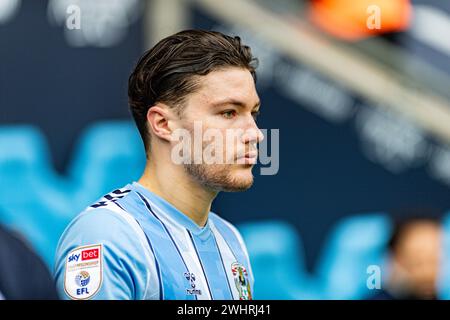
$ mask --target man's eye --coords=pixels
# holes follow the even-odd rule
[[[222,113],[222,114],[225,118],[230,119],[234,118],[236,115],[236,111],[234,110],[228,110],[223,112]]]

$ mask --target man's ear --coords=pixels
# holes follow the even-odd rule
[[[172,132],[171,123],[173,119],[173,113],[169,106],[165,104],[161,103],[156,103],[154,106],[150,107],[147,113],[147,119],[149,127],[153,134],[162,139],[170,142],[172,138],[171,139]]]

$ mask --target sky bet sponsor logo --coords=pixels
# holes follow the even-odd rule
[[[91,249],[89,250],[85,250],[81,252],[81,254],[72,254],[68,259],[68,261],[69,263],[75,261],[76,263],[80,259],[80,255],[81,255],[81,261],[90,260],[99,258],[99,249]]]

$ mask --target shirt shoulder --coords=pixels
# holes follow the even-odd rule
[[[79,298],[112,299],[145,299],[157,295],[149,289],[150,283],[158,280],[154,270],[154,258],[142,230],[132,216],[112,203],[107,205],[91,206],[81,213],[71,222],[62,235],[57,248],[55,267],[55,276],[58,290],[61,296],[72,299],[77,298],[77,293],[81,293]],[[98,250],[100,264],[94,267],[87,265],[96,261],[89,261],[84,264],[73,264],[76,256],[85,252],[84,248],[92,248],[88,250]],[[92,282],[86,285],[86,290],[77,279],[82,278],[82,271],[86,271],[85,276],[90,275]],[[99,278],[94,282],[95,274]]]
[[[118,203],[119,200],[128,201],[131,189],[125,188],[115,190],[105,195],[93,204],[88,207],[74,218],[66,228],[59,241],[58,249],[65,243],[77,243],[82,245],[88,242],[99,241],[107,241],[123,247],[129,245],[133,246],[137,244],[136,235],[140,235],[142,232],[139,226],[131,214],[127,213]],[[122,236],[120,244],[117,241],[117,234]]]

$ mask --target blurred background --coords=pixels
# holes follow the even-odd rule
[[[186,28],[209,29],[240,36],[259,59],[257,88],[262,102],[259,128],[280,130],[280,166],[276,176],[255,176],[254,186],[246,193],[221,193],[214,203],[213,210],[239,227],[247,243],[255,275],[255,299],[365,299],[378,296],[450,299],[450,0],[229,0],[225,1],[207,0],[0,0],[0,223],[21,235],[52,270],[55,250],[60,235],[73,217],[102,195],[139,177],[145,162],[143,147],[127,107],[127,79],[139,56],[164,37]]]

